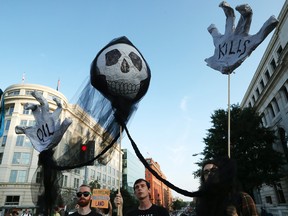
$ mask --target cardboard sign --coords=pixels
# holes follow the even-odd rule
[[[108,203],[110,199],[110,190],[108,189],[93,189],[92,199],[91,203],[91,207],[100,208],[108,208]]]

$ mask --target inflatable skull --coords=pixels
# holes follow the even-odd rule
[[[91,84],[97,89],[102,92],[105,96],[109,98],[114,97],[121,97],[127,100],[136,101],[140,99],[146,92],[149,84],[150,78],[150,70],[146,62],[140,53],[126,37],[122,37],[118,39],[113,41],[101,50],[96,57],[92,63],[91,72]]]

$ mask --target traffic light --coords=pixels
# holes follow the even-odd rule
[[[95,141],[89,141],[86,143],[81,145],[80,148],[80,152],[79,156],[81,161],[84,162],[86,162],[92,160],[94,158],[95,148]],[[94,165],[94,161],[90,161],[92,162],[87,165]]]

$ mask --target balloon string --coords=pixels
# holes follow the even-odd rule
[[[122,160],[121,148],[122,132],[122,127],[120,124],[120,133],[119,148],[119,167],[118,182],[118,194],[120,194],[120,188],[121,174],[121,172],[122,174],[121,169],[122,171],[121,166],[122,168],[121,164],[122,166],[121,161],[122,161],[121,158]],[[117,216],[120,216],[120,205],[118,205],[117,212]]]

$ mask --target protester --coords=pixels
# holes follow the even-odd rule
[[[129,210],[125,216],[144,216],[148,215],[153,216],[169,216],[169,215],[168,211],[164,208],[160,206],[158,206],[154,204],[150,201],[150,183],[144,179],[140,179],[136,180],[133,187],[134,189],[134,193],[139,202],[139,206]],[[114,202],[120,212],[121,213],[117,215],[123,216],[122,208],[123,210],[123,200],[120,192],[115,196]]]
[[[92,199],[92,195],[90,186],[83,184],[78,188],[78,192],[76,193],[77,197],[77,205],[79,206],[76,212],[75,212],[69,215],[74,216],[83,216],[81,215],[90,216],[102,216],[102,215],[91,209],[90,204]]]
[[[199,216],[258,216],[255,204],[251,196],[246,193],[241,191],[237,179],[237,173],[236,164],[234,160],[227,157],[218,159],[205,161],[203,164],[202,169],[200,181],[199,195],[201,196],[196,199],[196,215]]]

